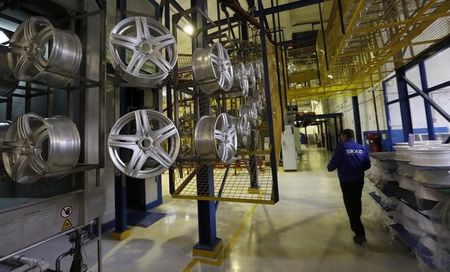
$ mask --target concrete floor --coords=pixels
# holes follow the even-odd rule
[[[192,246],[197,242],[197,210],[195,201],[172,199],[166,192],[163,205],[154,210],[167,213],[166,217],[148,228],[132,227],[132,236],[122,242],[112,241],[106,233],[103,240],[103,267],[105,272],[144,271],[321,271],[397,271],[419,271],[416,259],[402,243],[389,238],[389,231],[368,215],[363,216],[363,221],[366,226],[368,242],[363,248],[354,244],[343,204],[336,173],[329,173],[324,170],[330,155],[327,151],[314,149],[303,155],[301,172],[279,172],[280,202],[273,206],[248,204],[221,203],[217,215],[217,232],[219,237],[223,239],[228,252],[223,260],[212,264],[192,260]],[[52,259],[70,246],[63,240],[59,239],[27,252],[27,256],[40,256]],[[85,258],[90,267],[89,271],[96,271],[96,255],[95,246],[91,245],[86,248]],[[363,205],[370,205],[372,200],[364,192]],[[69,267],[69,260],[65,260],[63,267]]]

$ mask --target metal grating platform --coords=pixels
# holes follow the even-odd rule
[[[197,180],[196,174],[201,166],[194,163],[186,163],[179,167],[175,172],[175,181],[177,189],[171,197],[185,199],[192,199],[214,201],[223,201],[268,204],[275,204],[273,188],[273,182],[271,168],[265,165],[265,159],[259,159],[257,176],[258,174],[257,184],[251,184],[251,175],[249,167],[250,162],[248,158],[238,160],[229,166],[218,164],[214,164],[214,192],[209,192],[209,188],[201,180]]]

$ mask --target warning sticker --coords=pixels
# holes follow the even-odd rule
[[[63,218],[67,218],[73,213],[73,209],[72,206],[68,205],[64,207],[63,207],[60,212],[60,217]]]
[[[73,225],[69,219],[67,217],[64,221],[64,222],[61,228],[61,231],[64,231],[69,229],[73,227]]]

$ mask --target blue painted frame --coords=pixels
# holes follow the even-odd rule
[[[397,70],[395,75],[388,78],[383,81],[382,84],[385,101],[386,118],[390,142],[392,151],[392,132],[390,118],[389,105],[397,103],[400,103],[404,140],[408,142],[408,134],[414,131],[412,126],[411,117],[411,113],[409,107],[409,100],[420,95],[416,92],[412,94],[408,94],[405,80],[403,78],[405,71],[410,69],[417,65],[418,65],[420,74],[421,86],[424,93],[428,94],[434,91],[450,86],[450,80],[429,88],[425,63],[426,60],[443,51],[450,48],[450,34],[449,36],[437,44],[431,47],[422,53],[418,57]],[[433,105],[424,99],[425,110],[427,125],[427,130],[429,139],[432,140],[436,139],[436,133],[432,118],[432,111]],[[386,83],[394,78],[397,78],[397,91],[400,98],[390,101],[387,100]]]
[[[399,101],[401,113],[402,126],[403,130],[403,141],[408,142],[409,134],[413,132],[411,113],[409,101],[409,96],[405,79],[404,81],[405,72],[404,68],[396,70],[397,85],[397,89],[399,97]]]
[[[124,174],[120,173],[115,176],[115,220],[105,223],[102,227],[103,230],[107,230],[114,225],[115,232],[122,233],[128,229],[128,218],[127,195],[126,179]],[[159,206],[162,202],[162,192],[161,177],[160,175],[156,177],[157,187],[157,199],[145,206],[146,210]],[[125,102],[126,87],[120,86],[120,114],[121,116],[127,113],[127,106]],[[117,8],[119,12],[120,20],[125,19],[126,15],[128,0],[117,0]],[[148,1],[154,6],[155,14],[156,18],[160,9],[159,4],[153,0]],[[111,65],[107,65],[107,69],[112,73],[114,73]],[[124,59],[125,51],[121,51],[120,53]]]
[[[388,100],[386,88],[386,82],[393,79],[395,77],[390,77],[390,78],[382,82],[383,94],[384,95],[385,107],[386,118],[388,131],[389,141],[390,145],[389,146],[389,150],[387,151],[392,151],[393,142],[392,141],[392,131],[390,117],[389,106],[390,104],[385,102],[388,101]]]

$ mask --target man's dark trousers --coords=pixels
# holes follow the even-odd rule
[[[350,223],[352,231],[354,232],[356,236],[361,236],[365,237],[365,230],[360,218],[362,211],[362,205],[361,201],[362,191],[364,185],[364,181],[358,182],[340,182],[341,189],[343,194],[344,203],[346,208]]]

